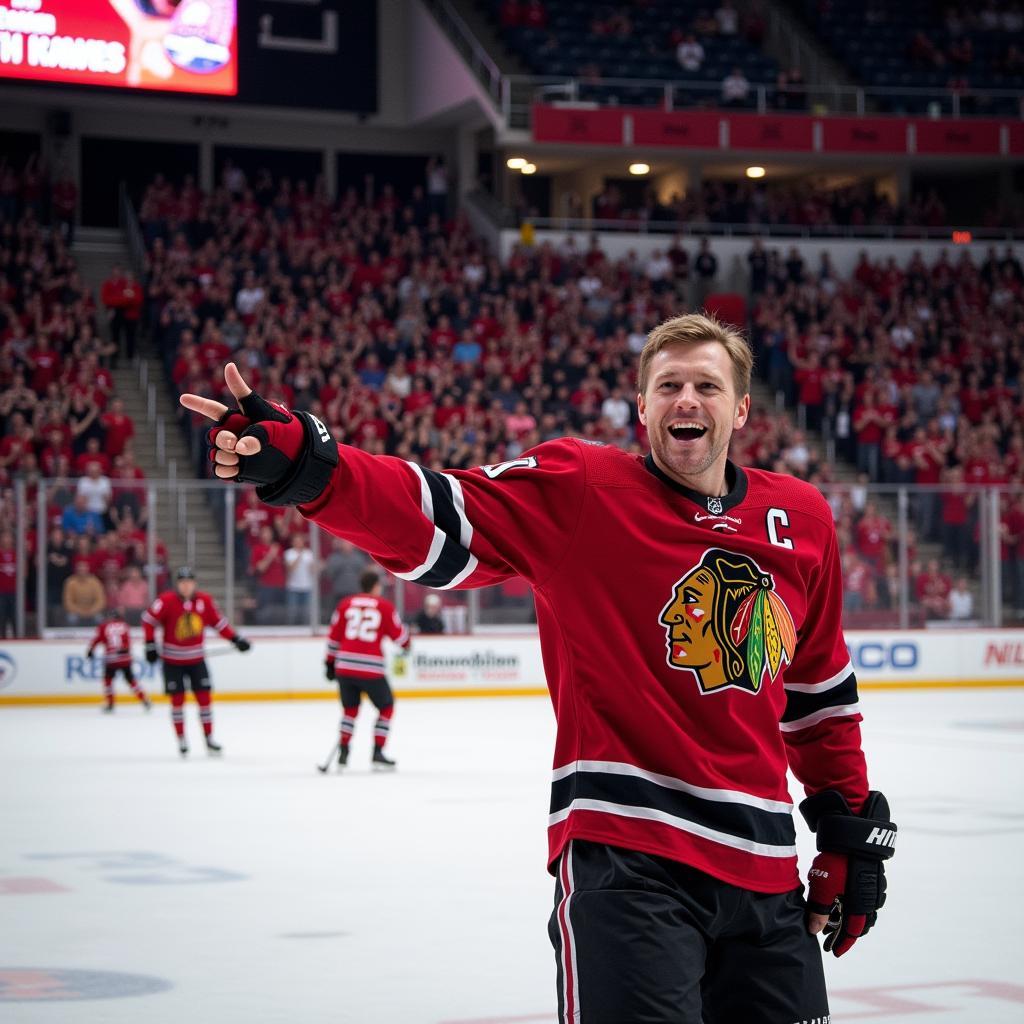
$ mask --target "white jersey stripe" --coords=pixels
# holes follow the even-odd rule
[[[666,788],[685,793],[702,799],[726,803],[742,804],[773,813],[793,814],[793,806],[790,802],[778,801],[754,796],[740,791],[699,787],[673,777],[657,774],[623,762],[583,760],[572,762],[554,770],[551,781],[556,782],[577,772],[591,772],[636,777]]]
[[[459,540],[462,547],[468,550],[473,536],[473,528],[467,516],[465,509],[465,498],[460,481],[455,477],[446,473],[441,473],[442,477],[447,480],[451,488],[453,502],[460,521],[460,535]]]
[[[690,820],[678,817],[653,808],[638,806],[617,804],[606,801],[576,798],[566,807],[550,815],[548,820],[549,828],[564,820],[575,811],[586,811],[657,822],[731,848],[765,857],[778,858],[796,857],[796,845],[782,846],[764,844],[712,829]]]
[[[802,718],[792,721],[780,723],[780,730],[784,732],[793,732],[808,728],[832,717],[844,717],[859,714],[859,702],[854,704],[831,707],[822,709]]]
[[[413,462],[407,462],[419,481],[422,513],[435,529],[429,550],[422,563],[411,571],[393,573],[398,578],[414,582],[433,568],[442,554],[446,541],[451,539],[435,523],[433,495],[422,469]],[[450,581],[433,589],[449,589],[456,586],[473,573],[479,564],[477,558],[470,553],[469,548],[473,533],[473,528],[466,515],[464,494],[459,480],[449,474],[441,473],[441,477],[446,481],[451,491],[452,502],[459,519],[460,527],[458,543],[465,550],[468,557],[467,565]]]
[[[844,667],[836,674],[826,679],[816,683],[792,683],[784,680],[784,689],[795,692],[812,693],[821,693],[840,685],[853,673],[852,663],[848,661]]]
[[[409,581],[414,581],[429,571],[437,561],[440,556],[447,538],[445,534],[438,527],[434,526],[433,538],[427,554],[423,562],[410,572],[397,572],[393,574],[397,577]],[[424,482],[424,489],[426,496],[424,501],[430,501],[429,490]]]
[[[558,918],[562,942],[561,954],[563,973],[563,1014],[561,1024],[580,1024],[579,992],[575,938],[570,915],[572,898],[575,893],[574,875],[572,865],[573,841],[569,841],[563,853],[560,865],[560,880],[563,895],[558,910]]]

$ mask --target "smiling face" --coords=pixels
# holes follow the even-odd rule
[[[645,391],[637,396],[640,419],[647,429],[654,460],[660,469],[676,481],[703,494],[719,495],[725,492],[725,467],[732,432],[745,424],[749,410],[749,395],[737,396],[732,362],[725,347],[716,341],[670,343],[651,359]]]

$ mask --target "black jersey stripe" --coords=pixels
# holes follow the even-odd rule
[[[821,692],[801,692],[793,690],[786,690],[787,700],[786,707],[782,719],[783,724],[788,725],[815,715],[827,709],[858,704],[856,676],[851,672],[842,682]]]
[[[453,582],[467,567],[472,556],[469,551],[450,536],[447,536],[440,554],[432,566],[431,566],[413,581],[424,586],[442,589],[451,586]]]
[[[450,482],[443,474],[423,467],[419,467],[425,479],[431,495],[434,524],[448,537],[459,541],[461,532],[461,522],[452,495]]]
[[[552,783],[551,815],[570,807],[574,801],[596,801],[607,804],[650,809],[711,831],[731,836],[746,843],[755,843],[767,846],[789,848],[795,844],[795,832],[791,813],[776,812],[737,802],[707,799],[694,794],[662,786],[649,779],[609,772],[578,770]]]

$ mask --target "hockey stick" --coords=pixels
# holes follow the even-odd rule
[[[237,649],[233,646],[217,646],[209,650],[206,650],[203,655],[204,659],[213,657],[217,657],[234,653],[238,653]],[[162,647],[158,652],[161,660],[164,656]]]
[[[339,749],[340,744],[340,740],[335,740],[328,757],[322,765],[320,764],[316,765],[317,770],[323,774],[327,773],[333,760]]]

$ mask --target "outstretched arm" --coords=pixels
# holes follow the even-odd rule
[[[210,433],[215,474],[222,479],[258,483],[257,494],[269,504],[297,505],[302,514],[335,535],[349,539],[394,575],[434,588],[486,586],[519,575],[538,586],[555,573],[570,546],[582,508],[585,478],[581,444],[570,440],[547,442],[518,460],[478,469],[438,472],[392,456],[374,456],[356,448],[338,445],[316,417],[267,402],[252,392],[232,363],[225,370],[226,386],[240,406],[236,413],[218,401],[189,394],[180,399],[185,407],[216,422]]]

